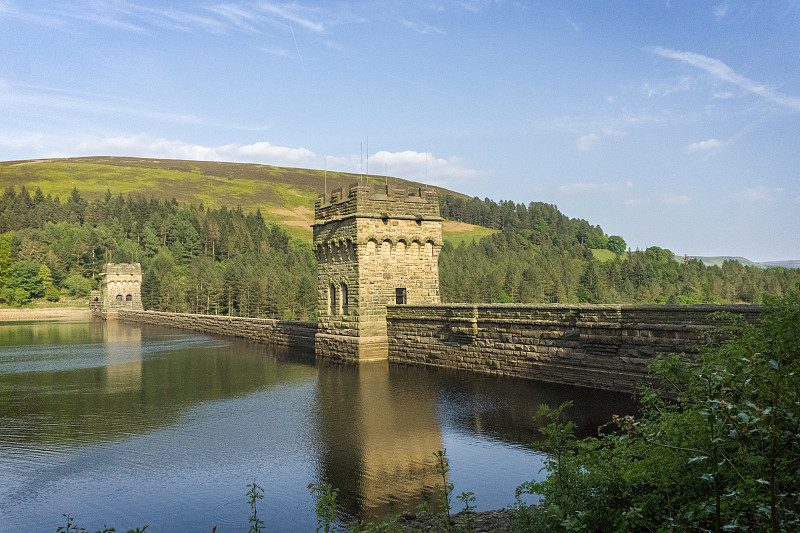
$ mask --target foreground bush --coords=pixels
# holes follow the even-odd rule
[[[594,438],[575,440],[572,426],[558,421],[562,409],[543,409],[539,414],[549,422],[542,430],[545,438],[541,448],[549,453],[546,482],[524,484],[517,491],[541,494],[541,507],[532,510],[521,507],[517,515],[518,531],[576,531],[599,532],[640,531],[790,531],[800,528],[800,294],[797,289],[781,298],[766,302],[760,326],[731,324],[716,332],[728,340],[704,347],[695,362],[679,354],[659,359],[652,368],[662,379],[664,388],[643,393],[641,418],[617,417]],[[677,394],[677,402],[663,400],[664,395]]]

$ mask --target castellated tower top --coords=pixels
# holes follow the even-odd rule
[[[317,354],[333,358],[357,361],[386,359],[388,351],[386,332],[386,306],[390,304],[431,304],[439,302],[438,256],[443,243],[437,195],[434,190],[417,188],[410,191],[389,187],[376,192],[371,185],[353,184],[346,193],[337,188],[327,197],[319,197],[315,203],[314,250],[318,263],[318,331],[315,342]]]
[[[420,187],[411,189],[381,187],[381,192],[374,191],[371,185],[356,184],[351,185],[346,195],[341,187],[334,190],[326,197],[320,194],[315,203],[315,227],[335,219],[341,220],[351,217],[385,219],[442,221],[439,212],[438,200],[435,190]]]

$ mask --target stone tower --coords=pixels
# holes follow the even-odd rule
[[[142,272],[140,263],[121,263],[117,264],[107,263],[105,267],[105,272],[101,274],[102,278],[102,301],[104,309],[123,308],[142,310],[141,290]]]
[[[442,244],[442,219],[439,215],[438,199],[434,190],[421,188],[411,191],[385,188],[385,193],[375,193],[370,185],[353,184],[345,195],[340,187],[328,197],[318,197],[315,206],[315,221],[313,225],[313,243],[318,265],[318,332],[315,339],[316,355],[350,361],[385,360],[389,354],[386,327],[386,304],[416,304],[439,303],[438,259]]]

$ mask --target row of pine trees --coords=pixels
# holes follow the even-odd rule
[[[143,303],[146,309],[284,318],[313,319],[316,311],[316,264],[310,246],[289,236],[281,227],[266,223],[260,213],[245,213],[240,209],[207,209],[202,206],[180,206],[174,201],[161,201],[140,196],[114,196],[109,193],[97,200],[88,203],[75,189],[64,203],[37,190],[32,196],[27,190],[8,188],[0,196],[0,303],[21,304],[41,296],[38,270],[44,267],[49,271],[52,285],[65,297],[85,298],[94,287],[106,263],[141,262],[143,270]],[[16,291],[21,286],[29,295]]]
[[[143,269],[143,303],[147,309],[290,319],[315,319],[317,302],[316,264],[310,244],[290,237],[280,226],[265,223],[260,212],[246,213],[241,209],[211,209],[133,195],[125,197],[109,193],[90,203],[75,188],[66,200],[9,187],[0,194],[0,305],[23,305],[35,299],[87,298],[107,262],[141,262]],[[444,218],[490,227],[499,231],[482,239],[454,247],[446,242],[440,257],[441,294],[443,302],[594,303],[759,303],[764,296],[779,296],[800,282],[800,269],[746,267],[732,260],[711,268],[696,260],[676,261],[671,251],[654,246],[642,251],[629,251],[622,236],[606,236],[600,227],[564,215],[553,205],[541,203],[520,204],[445,195],[439,199]]]

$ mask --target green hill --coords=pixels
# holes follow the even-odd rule
[[[717,266],[721,267],[724,262],[732,260],[738,262],[744,266],[759,268],[768,268],[767,266],[761,263],[755,262],[743,257],[735,256],[688,256],[688,259],[696,259],[708,266]],[[676,261],[683,261],[684,256],[675,255]]]
[[[319,194],[352,184],[361,178],[358,174],[252,164],[121,157],[79,157],[73,158],[0,162],[0,188],[14,187],[18,190],[23,186],[32,192],[38,187],[46,195],[58,196],[65,201],[73,188],[77,188],[83,197],[89,200],[97,199],[108,191],[115,195],[141,194],[147,197],[170,200],[213,208],[241,206],[247,213],[260,209],[265,220],[284,225],[294,236],[310,241],[314,201]],[[426,186],[419,183],[389,176],[389,186],[405,188]],[[474,227],[458,227],[446,233],[446,238],[457,238],[466,232],[472,234]],[[387,177],[371,175],[363,178],[376,185],[385,185]],[[439,194],[464,195],[434,186]]]

